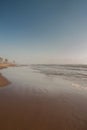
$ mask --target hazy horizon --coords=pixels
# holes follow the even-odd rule
[[[10,60],[14,60],[18,63],[39,64],[39,63],[46,64],[87,64],[87,11],[87,1],[85,0],[33,0],[1,0],[0,5],[0,56],[8,58]]]

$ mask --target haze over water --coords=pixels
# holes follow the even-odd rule
[[[86,86],[80,86],[83,84],[76,85],[74,84],[77,84],[77,78],[81,78],[80,77],[69,78],[65,78],[65,73],[69,73],[69,71],[71,71],[75,73],[75,67],[70,66],[69,65],[67,70],[67,66],[49,65],[33,65],[35,66],[23,67],[18,67],[10,68],[2,70],[3,76],[7,77],[11,82],[11,84],[5,87],[1,88],[0,89],[0,120],[1,124],[0,125],[0,129],[15,130],[15,129],[22,130],[28,130],[30,129],[35,130],[33,129],[40,130],[49,130],[47,129],[54,130],[52,129],[59,130],[57,129],[64,130],[64,129],[71,130],[86,130],[87,128],[87,90]],[[63,77],[59,74],[53,74],[55,68],[57,73],[61,73],[61,67],[62,69],[62,75],[64,72],[64,77]],[[84,71],[84,66],[80,68]],[[71,70],[68,69],[70,68]],[[85,83],[87,86],[86,82]]]

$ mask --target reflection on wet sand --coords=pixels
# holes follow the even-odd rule
[[[35,94],[35,92],[31,91],[31,93],[27,92],[19,96],[20,95],[15,94],[12,92],[10,96],[7,91],[6,93],[5,91],[4,98],[1,93],[1,95],[0,104],[1,102],[0,109],[0,129],[3,130],[44,130],[87,130],[87,106],[86,99],[84,98],[81,99],[80,95],[68,95],[61,93],[60,95],[53,97],[46,96],[45,92],[43,95],[41,93]],[[3,102],[2,100],[3,98]]]
[[[11,82],[0,73],[0,87],[3,87],[9,85]]]
[[[43,75],[39,73],[36,73],[26,68],[16,68],[7,70],[7,73],[3,73],[7,76],[13,81],[11,85],[2,89],[0,89],[0,130],[87,130],[87,93],[85,93],[84,89],[80,91],[74,87],[64,80],[47,78]]]

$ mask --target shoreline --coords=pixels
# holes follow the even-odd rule
[[[19,65],[10,63],[6,64],[8,63],[4,64],[6,63],[0,63],[0,70],[5,69],[11,67],[15,67],[28,66],[26,65]],[[0,73],[0,87],[4,87],[10,84],[12,83],[8,80],[8,79],[3,76],[1,72]]]
[[[15,64],[6,64],[2,63],[1,65],[0,63],[0,69],[8,68],[9,67],[13,67],[17,65]]]
[[[23,130],[27,129],[29,130],[33,129],[40,130],[68,130],[87,130],[87,103],[87,94],[86,90],[79,89],[75,87],[72,87],[72,84],[67,81],[54,78],[54,77],[45,76],[40,73],[37,73],[30,68],[15,67],[15,70],[12,66],[11,72],[10,74],[10,69],[8,66],[8,69],[4,72],[2,69],[2,74],[8,78],[12,83],[9,87],[9,84],[5,87],[0,88],[0,118],[0,124],[1,122],[0,129],[2,130],[6,129],[11,130],[17,130],[15,129]]]
[[[9,85],[11,82],[0,73],[0,87],[3,87]]]
[[[1,74],[3,73],[0,73],[0,87],[4,87],[10,84],[11,82],[6,78]],[[14,64],[0,64],[0,70],[3,69],[10,67],[17,66]]]

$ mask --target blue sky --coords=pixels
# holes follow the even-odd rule
[[[16,60],[16,62],[25,63],[83,63],[87,64],[87,0],[0,0],[0,56],[8,58],[12,60]]]

